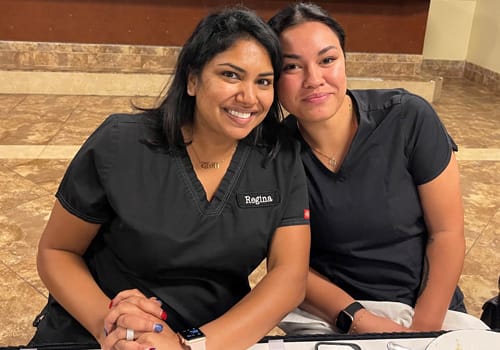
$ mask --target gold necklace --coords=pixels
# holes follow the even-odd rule
[[[334,155],[329,156],[329,155],[316,148],[311,145],[312,143],[305,135],[306,133],[302,131],[302,129],[297,120],[297,126],[299,130],[306,142],[312,150],[313,151],[327,159],[332,171],[335,171],[337,165],[337,161]],[[352,115],[352,105],[349,97],[348,108],[349,114]],[[345,96],[348,97],[348,95]]]
[[[313,152],[316,152],[317,154],[322,156],[328,160],[328,163],[333,171],[335,170],[337,163],[336,157],[332,156],[334,155],[330,156],[316,148],[311,145],[313,143],[306,137],[306,133],[302,130],[297,120],[297,129],[298,127],[300,133]]]
[[[324,157],[328,160],[328,163],[332,169],[333,170],[335,170],[337,163],[337,162],[336,158],[332,155],[333,156],[328,156],[328,155],[313,147],[309,144],[309,145],[313,151]]]
[[[192,142],[190,145],[194,155],[196,158],[199,164],[202,169],[219,169],[222,163],[225,161],[227,154],[231,153],[232,154],[236,148],[237,144],[230,148],[228,152],[224,153],[224,157],[223,160],[219,161],[202,161],[198,155]]]

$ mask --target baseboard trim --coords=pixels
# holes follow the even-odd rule
[[[165,74],[113,73],[56,72],[0,71],[0,94],[41,94],[74,95],[121,96],[140,96],[157,97],[161,95],[168,83],[171,75]],[[423,97],[431,102],[435,102],[439,97],[441,91],[442,79],[417,79],[413,77],[387,77],[383,78],[371,77],[349,77],[347,86],[351,89],[387,88],[404,88]]]
[[[48,94],[71,95],[96,95],[119,96],[159,96],[167,84],[170,76],[165,74],[111,73],[57,72],[15,71],[0,71],[0,93],[5,94]]]

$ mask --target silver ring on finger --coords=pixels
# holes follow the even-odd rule
[[[135,338],[134,330],[132,329],[127,328],[126,331],[126,338],[124,338],[128,341],[133,341]]]

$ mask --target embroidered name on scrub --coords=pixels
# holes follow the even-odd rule
[[[280,203],[280,197],[277,191],[272,192],[254,193],[245,193],[237,194],[237,198],[238,204],[241,208],[248,208],[265,207],[272,206],[276,205]]]

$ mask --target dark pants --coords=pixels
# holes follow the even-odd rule
[[[450,303],[449,310],[459,311],[460,312],[467,313],[467,311],[464,302],[464,296],[462,292],[458,286],[457,287],[453,295],[452,299]]]

